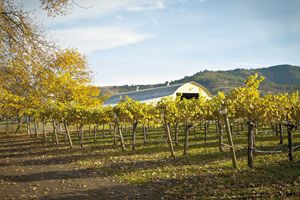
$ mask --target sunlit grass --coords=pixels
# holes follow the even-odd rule
[[[204,142],[204,132],[197,127],[195,134],[191,131],[189,139],[190,143],[188,152],[188,156],[183,156],[183,129],[179,133],[179,147],[174,144],[175,158],[171,158],[168,145],[165,141],[164,133],[162,128],[151,130],[148,134],[147,143],[144,144],[142,132],[139,128],[137,135],[137,144],[135,152],[131,150],[131,133],[129,128],[124,134],[126,149],[123,153],[119,145],[119,138],[115,146],[113,142],[113,134],[106,129],[104,136],[101,129],[97,134],[97,139],[94,143],[93,134],[86,129],[84,133],[84,148],[80,148],[78,134],[75,129],[71,132],[74,143],[74,147],[71,151],[64,142],[64,133],[59,133],[60,146],[48,143],[44,145],[46,158],[70,158],[75,157],[73,164],[78,168],[96,171],[99,176],[109,177],[118,182],[123,183],[139,185],[143,187],[149,187],[160,195],[170,199],[179,198],[217,199],[226,198],[247,199],[251,198],[294,199],[300,195],[300,163],[300,151],[294,151],[294,162],[288,161],[287,150],[287,136],[284,130],[284,145],[279,146],[279,137],[270,130],[259,131],[256,137],[256,148],[264,150],[283,150],[283,153],[265,154],[255,154],[254,169],[247,168],[247,141],[246,130],[242,131],[238,135],[235,130],[233,136],[238,163],[238,170],[233,170],[229,149],[225,147],[223,153],[219,152],[218,139],[214,127],[209,130],[208,140]],[[293,133],[293,142],[295,146],[300,144],[300,131]],[[61,154],[57,155],[55,149],[60,149]],[[224,135],[224,143],[227,143],[226,133]],[[47,139],[51,142],[51,132]],[[44,155],[32,155],[41,156],[44,160]]]
[[[211,130],[208,141],[204,143],[203,133],[196,132],[196,138],[192,133],[190,136],[190,143],[188,156],[183,156],[183,147],[182,143],[183,135],[180,131],[180,145],[175,147],[175,159],[171,158],[167,144],[162,141],[158,142],[154,140],[143,145],[142,135],[139,135],[137,148],[134,152],[130,148],[130,131],[126,137],[127,150],[123,152],[117,147],[110,149],[102,149],[97,151],[103,152],[103,156],[80,160],[77,164],[82,167],[88,167],[98,169],[104,173],[114,177],[118,182],[143,185],[154,184],[160,185],[155,189],[167,195],[182,195],[192,197],[197,193],[209,194],[209,192],[213,195],[206,197],[222,197],[229,196],[233,198],[246,198],[267,196],[277,198],[289,196],[293,198],[299,195],[300,157],[300,151],[294,151],[294,162],[289,162],[287,155],[287,140],[285,134],[285,145],[279,146],[279,138],[270,129],[267,134],[258,134],[256,137],[256,148],[270,150],[275,148],[277,150],[285,150],[281,153],[270,154],[256,154],[254,162],[255,164],[254,170],[247,167],[247,157],[246,153],[247,143],[247,138],[245,133],[241,133],[240,135],[234,134],[234,142],[237,146],[238,170],[233,170],[229,151],[225,147],[225,152],[221,153],[219,151],[216,133]],[[98,146],[112,144],[108,138],[102,138],[98,143],[90,145],[94,148]],[[155,132],[151,137],[157,140],[163,138],[163,132]],[[294,134],[294,144],[300,144],[300,140],[299,131]],[[223,142],[227,142],[226,135]]]

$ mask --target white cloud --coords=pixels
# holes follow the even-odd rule
[[[194,0],[178,0],[178,2],[183,3],[185,3],[191,1],[196,1]],[[201,3],[207,1],[205,0],[196,0]]]
[[[126,10],[134,12],[138,11],[151,10],[157,10],[164,9],[166,7],[166,3],[165,0],[137,0],[132,4],[127,6]]]
[[[76,28],[64,29],[55,31],[55,35],[58,40],[57,42],[64,47],[74,47],[78,48],[82,52],[88,54],[100,50],[109,49],[136,43],[142,42],[145,40],[155,37],[154,35],[147,34],[138,32],[134,30],[128,28],[120,27],[89,27],[85,28],[79,27],[81,28]]]
[[[25,7],[25,9],[31,11],[35,9],[38,10],[36,14],[38,19],[43,21],[47,24],[72,23],[77,23],[78,20],[94,20],[99,17],[104,16],[122,11],[136,12],[143,11],[158,10],[166,8],[166,0],[76,0],[76,4],[73,4],[71,9],[69,9],[69,14],[65,16],[60,16],[53,18],[47,17],[46,12],[39,9],[40,2],[36,0],[29,1],[25,0],[20,0]],[[78,4],[79,6],[75,5]]]

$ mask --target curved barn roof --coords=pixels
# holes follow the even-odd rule
[[[172,95],[177,89],[183,85],[184,84],[178,84],[174,85],[166,86],[161,87],[153,88],[137,91],[122,93],[117,94],[110,97],[104,104],[104,105],[117,104],[121,99],[126,97],[127,96],[132,99],[136,101],[145,101],[156,98]]]
[[[172,85],[160,87],[145,89],[144,90],[121,93],[111,96],[108,100],[104,102],[104,105],[114,105],[118,103],[119,101],[127,96],[133,100],[141,102],[157,98],[166,97],[164,96],[169,96],[175,93],[179,88],[187,83],[182,83],[180,84]],[[207,95],[211,97],[212,96],[210,92],[204,87],[202,85],[192,81],[190,83],[195,85],[203,90]]]

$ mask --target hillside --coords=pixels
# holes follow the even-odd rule
[[[198,72],[191,76],[186,76],[182,79],[171,81],[170,84],[174,84],[183,83],[191,81],[194,81],[201,84],[207,88],[212,94],[216,94],[219,91],[229,92],[232,88],[242,86],[245,79],[249,75],[257,72],[265,77],[265,81],[261,84],[260,90],[264,93],[291,92],[296,90],[300,90],[300,66],[284,65],[271,66],[271,67],[255,69],[238,69],[223,71],[211,71],[207,70]],[[123,92],[132,91],[136,90],[137,86],[141,89],[156,87],[166,85],[166,82],[161,84],[149,85],[131,85],[103,87],[101,88],[102,94],[105,96],[117,93]]]

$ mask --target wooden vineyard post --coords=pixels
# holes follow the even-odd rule
[[[105,123],[103,123],[102,126],[102,133],[104,139],[105,137]]]
[[[119,134],[121,147],[123,152],[124,150],[125,152],[125,147],[124,140],[121,127],[120,127],[117,115],[115,113],[116,128]]]
[[[44,141],[47,142],[47,138],[46,127],[46,121],[44,117],[43,116],[42,127],[43,131]]]
[[[63,120],[63,122],[66,133],[70,148],[74,147],[73,146],[72,140],[71,137],[69,130],[68,125],[66,120]]]
[[[248,167],[252,168],[253,166],[254,149],[254,135],[255,123],[250,121],[249,123],[248,121]]]
[[[6,117],[6,135],[8,135],[9,131],[9,120],[7,115]]]
[[[294,127],[289,121],[287,125],[288,141],[288,153],[289,161],[293,161],[293,156],[292,141],[292,131]]]
[[[175,158],[173,157],[175,157],[174,152],[172,140],[170,130],[170,124],[168,123],[165,124],[166,128],[166,132],[167,134],[168,144],[170,149],[171,157]]]
[[[114,133],[113,138],[113,145],[116,146],[116,132],[117,130],[116,126],[118,125],[114,124],[113,135]]]
[[[34,129],[36,137],[39,138],[39,134],[37,124],[38,123],[35,117],[34,120]]]
[[[280,143],[278,143],[282,145],[283,143],[283,136],[282,129],[282,125],[283,124],[279,123],[279,129]]]
[[[83,124],[81,121],[79,127],[79,131],[80,145],[82,149],[83,147]]]
[[[147,135],[148,129],[144,124],[143,126],[143,132],[144,144],[148,143],[147,142]]]
[[[230,125],[227,113],[227,109],[222,109],[221,111],[220,109],[220,114],[223,115],[225,124],[225,126],[227,134],[228,142],[230,146],[231,155],[232,159],[233,168],[236,169],[237,169],[237,161],[236,157],[235,150],[234,146],[231,132],[230,127]]]
[[[59,144],[57,132],[57,128],[56,123],[54,119],[52,119],[53,133],[54,140],[57,146]]]
[[[204,127],[204,139],[205,143],[207,140],[207,136],[208,132],[209,124],[208,122],[205,122]]]
[[[186,156],[188,152],[189,141],[188,139],[189,135],[189,131],[192,126],[190,123],[189,125],[186,121],[185,126],[185,128],[184,133],[185,131],[184,140],[184,148],[183,155]]]
[[[219,147],[219,151],[222,152],[223,152],[223,146],[222,148],[223,138],[223,133],[222,126],[220,122],[220,120],[217,121],[218,133]]]
[[[93,139],[95,143],[97,139],[96,136],[96,125],[94,124],[93,132],[94,136]]]
[[[121,147],[123,152],[124,151],[125,151],[124,139],[123,138],[122,130],[119,126],[119,124],[117,124],[117,129],[119,134]]]
[[[132,130],[132,150],[135,150],[136,148],[136,131],[138,123],[139,122],[135,122],[133,125]]]
[[[31,131],[30,118],[28,115],[26,120],[27,126],[27,135],[30,136],[31,136]]]

